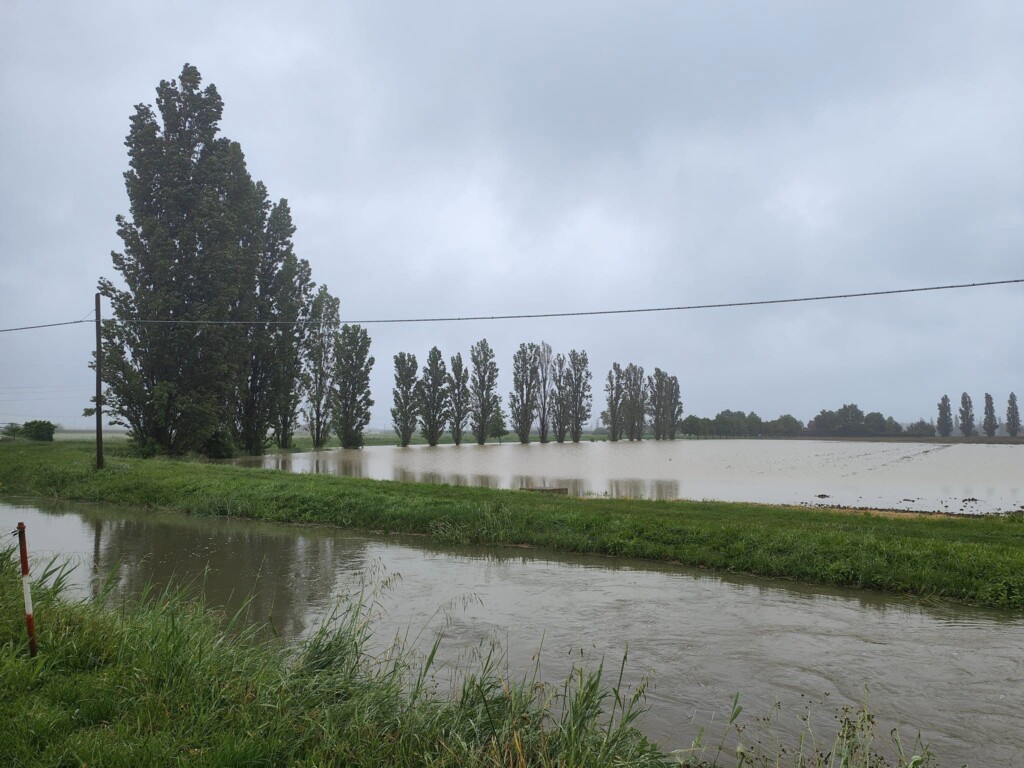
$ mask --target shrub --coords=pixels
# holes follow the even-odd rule
[[[920,420],[908,426],[904,432],[905,435],[916,437],[933,437],[937,434],[935,425],[928,422],[921,418]]]
[[[21,427],[21,434],[28,439],[42,441],[53,441],[54,437],[54,433],[57,425],[45,420],[33,420],[24,423]]]

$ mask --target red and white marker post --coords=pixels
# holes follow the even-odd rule
[[[23,522],[19,522],[17,528],[17,534],[19,542],[25,609],[26,624],[29,640],[30,656],[35,657],[37,652],[34,620],[30,586],[29,569],[26,538],[26,528]]]

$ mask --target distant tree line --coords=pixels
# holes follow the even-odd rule
[[[727,437],[781,437],[796,436],[804,433],[804,424],[791,415],[785,414],[773,420],[766,421],[754,412],[748,414],[742,411],[722,410],[713,419],[691,415],[682,420],[682,432],[687,435],[702,437],[718,436]]]
[[[401,446],[409,445],[417,428],[429,445],[435,446],[448,431],[456,445],[461,444],[467,429],[478,444],[484,444],[488,438],[501,438],[509,433],[509,423],[521,443],[529,443],[535,426],[541,443],[548,442],[553,436],[556,442],[579,442],[584,426],[590,418],[592,404],[590,367],[586,352],[571,349],[567,355],[555,354],[547,342],[521,344],[513,357],[513,388],[509,395],[507,415],[497,389],[498,369],[494,353],[486,339],[482,339],[470,348],[470,364],[467,369],[460,352],[451,357],[449,369],[440,350],[435,345],[428,354],[426,363],[418,373],[415,354],[400,352],[394,356],[394,376],[392,424]]]
[[[944,437],[952,436],[955,427],[964,438],[976,434],[976,419],[972,399],[965,391],[961,396],[960,406],[954,417],[952,403],[948,395],[943,395],[938,404],[937,432]],[[1011,392],[1008,398],[1004,422],[1001,426],[996,414],[994,400],[991,394],[984,393],[984,412],[980,428],[987,437],[994,437],[1002,425],[1010,437],[1017,437],[1020,433],[1020,416],[1015,393]]]
[[[879,412],[864,413],[856,404],[845,404],[836,411],[823,410],[808,423],[807,432],[811,435],[835,437],[895,436],[904,433],[904,427],[892,417],[887,417]]]

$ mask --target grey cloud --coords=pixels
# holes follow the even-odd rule
[[[703,303],[1019,277],[1024,231],[1023,12],[1018,4],[862,4],[776,3],[752,7],[713,3],[427,4],[178,4],[173,14],[131,3],[62,7],[15,1],[3,10],[0,52],[0,162],[5,178],[0,205],[2,325],[80,317],[89,310],[97,276],[112,274],[108,251],[118,247],[112,217],[126,211],[123,140],[133,104],[153,101],[153,88],[190,60],[225,98],[224,133],[242,143],[253,175],[293,205],[298,251],[342,300],[342,315],[349,319]],[[374,426],[387,426],[392,354],[405,349],[423,358],[434,343],[449,355],[487,335],[505,371],[520,340],[547,338],[557,349],[586,348],[599,381],[613,360],[663,367],[680,376],[687,412],[710,414],[727,407],[807,417],[850,400],[904,419],[930,416],[941,393],[992,391],[998,402],[1023,383],[1020,287],[914,297],[628,318],[371,327],[376,358]],[[81,327],[0,338],[0,386],[42,386],[56,378],[89,396],[88,332]],[[0,416],[28,411],[73,425],[83,403],[1,397]]]

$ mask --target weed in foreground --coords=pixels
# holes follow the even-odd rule
[[[739,719],[743,710],[737,693],[733,700],[727,724],[718,743],[709,745],[704,742],[705,733],[703,729],[689,749],[675,750],[670,756],[683,768],[724,768],[728,766],[759,768],[934,768],[938,765],[934,756],[918,737],[909,750],[905,748],[897,731],[893,729],[887,741],[878,737],[875,718],[868,709],[866,701],[857,707],[843,707],[834,713],[838,728],[834,735],[824,736],[819,734],[813,722],[814,711],[825,708],[825,703],[809,704],[799,718],[802,725],[795,744],[782,742],[773,729],[773,722],[782,708],[778,703],[768,716],[757,718],[755,729],[751,729]]]
[[[631,705],[604,685],[601,671],[575,670],[563,689],[501,675],[496,657],[488,657],[477,667],[458,671],[462,683],[441,692],[430,682],[441,635],[424,661],[416,664],[397,644],[375,654],[370,649],[376,603],[373,593],[362,593],[344,602],[299,649],[266,639],[258,627],[246,627],[240,615],[220,618],[184,589],[151,590],[131,601],[76,602],[61,597],[62,581],[51,569],[35,585],[40,633],[40,655],[30,660],[19,620],[21,591],[12,552],[0,553],[0,721],[11,724],[0,744],[0,765],[250,765],[453,766],[664,765],[665,756],[635,729]]]

